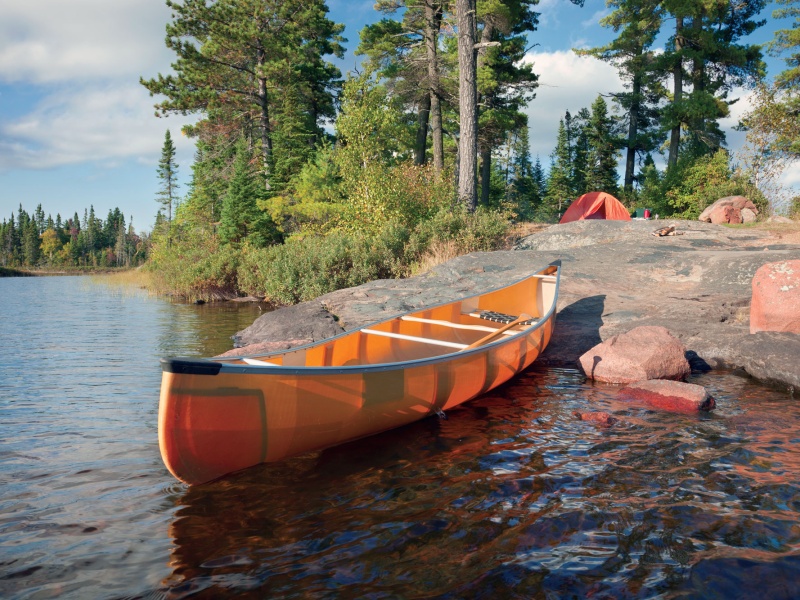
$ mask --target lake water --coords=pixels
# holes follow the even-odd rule
[[[0,279],[0,597],[5,598],[653,598],[790,598],[800,596],[800,409],[792,396],[770,390],[732,373],[714,372],[692,377],[715,395],[718,409],[709,415],[677,415],[618,403],[614,386],[589,386],[575,370],[532,369],[498,390],[449,413],[449,419],[432,418],[385,434],[279,464],[257,467],[191,490],[173,479],[159,460],[156,425],[161,355],[208,356],[230,348],[230,336],[258,316],[257,305],[181,305],[87,277]],[[575,410],[606,410],[620,419],[612,428],[574,420]]]

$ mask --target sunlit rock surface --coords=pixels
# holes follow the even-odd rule
[[[752,286],[752,299],[750,315],[750,332],[769,331],[784,332],[800,334],[800,260],[790,260],[766,264],[759,268],[753,279]]]

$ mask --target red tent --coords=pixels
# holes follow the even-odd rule
[[[628,211],[620,201],[610,194],[603,192],[590,192],[579,197],[572,203],[561,218],[560,223],[566,223],[579,220],[590,219],[599,219],[629,221],[631,220]]]

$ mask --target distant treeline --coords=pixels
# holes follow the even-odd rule
[[[84,211],[82,220],[76,211],[73,217],[65,220],[58,213],[54,219],[49,213],[46,217],[40,203],[32,213],[26,212],[21,205],[16,215],[12,212],[9,221],[4,219],[0,225],[0,266],[32,268],[51,267],[126,267],[137,266],[146,260],[149,241],[147,235],[138,235],[131,224],[126,225],[124,216],[118,207],[110,211],[105,221],[96,216],[93,206]]]

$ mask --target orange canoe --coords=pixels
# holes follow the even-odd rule
[[[163,372],[158,422],[160,451],[167,467],[174,476],[190,485],[210,481],[233,471],[324,448],[398,427],[456,406],[498,386],[529,366],[546,347],[554,327],[560,268],[555,264],[505,287],[401,315],[312,344],[270,354],[209,359],[162,359]]]

